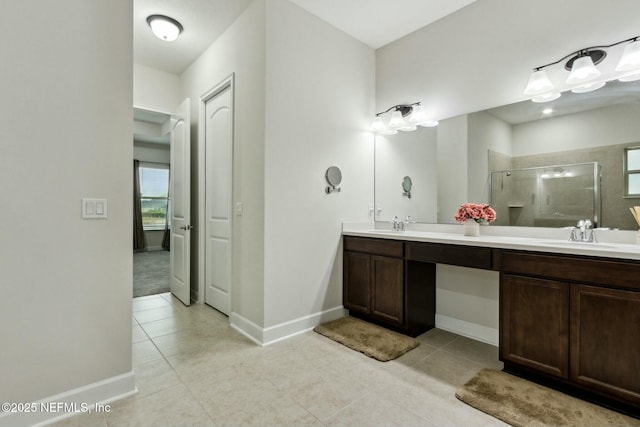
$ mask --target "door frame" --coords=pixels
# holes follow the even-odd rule
[[[232,206],[234,202],[234,170],[233,165],[235,157],[234,155],[235,127],[235,72],[231,74],[215,85],[200,96],[199,105],[198,146],[198,225],[197,229],[198,243],[198,267],[197,271],[198,279],[198,287],[197,304],[204,304],[205,302],[206,234],[206,188],[205,184],[206,178],[206,142],[205,138],[206,122],[205,110],[206,102],[228,88],[230,89],[231,127],[230,134],[232,142],[232,171],[231,190]],[[233,305],[233,281],[234,277],[233,270],[234,259],[233,255],[234,249],[233,241],[234,235],[233,231],[234,223],[232,212],[231,219],[231,265],[230,274],[231,280],[230,299],[231,313]]]

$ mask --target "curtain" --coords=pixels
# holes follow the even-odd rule
[[[167,199],[167,207],[164,231],[162,243],[162,248],[170,251],[170,238],[169,225],[170,217],[169,219],[170,213],[170,191],[169,189]],[[169,183],[170,181],[170,175],[171,173],[169,168]]]
[[[133,247],[134,251],[144,250],[146,247],[146,240],[143,227],[141,201],[139,171],[139,161],[134,159],[133,178],[133,208],[134,206],[133,215]]]

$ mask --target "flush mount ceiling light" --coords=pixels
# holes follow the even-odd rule
[[[570,86],[571,91],[575,93],[589,92],[603,87],[606,83],[602,78],[602,73],[596,66],[602,62],[607,56],[607,49],[624,43],[628,43],[615,69],[616,73],[613,78],[617,78],[621,81],[631,81],[640,79],[640,35],[608,45],[588,47],[571,53],[551,63],[534,68],[524,92],[534,102],[545,102],[557,99],[561,95],[549,78],[544,69],[568,60],[563,67],[570,72],[565,83]]]
[[[147,18],[147,22],[155,36],[164,41],[175,41],[183,30],[182,25],[174,19],[163,15],[151,15]]]
[[[371,126],[371,131],[380,135],[389,135],[396,134],[398,130],[403,131],[412,131],[417,129],[417,126],[432,127],[439,125],[437,121],[430,119],[419,101],[412,104],[402,104],[393,106],[385,111],[376,114]],[[393,110],[387,126],[380,116],[389,112]]]

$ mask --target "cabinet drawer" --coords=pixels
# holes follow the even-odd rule
[[[557,255],[546,255],[508,251],[504,251],[502,255],[502,270],[506,273],[514,273],[556,279],[566,281],[610,286],[640,290],[640,263],[577,257]]]
[[[407,255],[407,259],[417,261],[455,265],[459,266],[483,269],[492,269],[492,253],[490,248],[454,245],[423,243],[407,242],[406,247]]]
[[[367,253],[369,254],[401,258],[403,255],[403,251],[404,243],[401,241],[381,239],[357,237],[351,236],[344,236],[344,250],[346,251]]]

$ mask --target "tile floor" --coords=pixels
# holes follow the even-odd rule
[[[227,318],[208,306],[196,305],[186,308],[168,293],[133,299],[133,362],[139,392],[135,396],[114,403],[109,414],[84,414],[56,423],[56,427],[83,426],[354,426],[507,426],[501,422],[458,401],[454,396],[455,390],[483,367],[502,368],[495,347],[436,329],[419,336],[420,346],[394,361],[383,363],[364,356],[311,331],[266,347],[259,347],[230,327]]]

